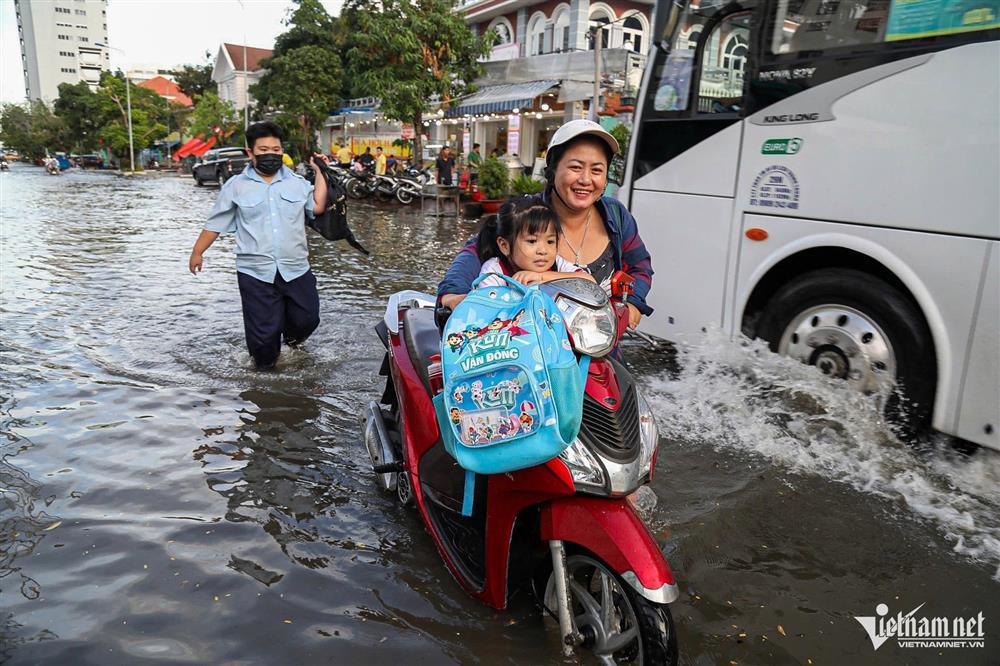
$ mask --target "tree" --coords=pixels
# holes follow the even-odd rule
[[[454,0],[347,0],[342,15],[350,25],[348,31],[349,74],[357,96],[376,94],[381,98],[381,110],[391,118],[412,120],[416,131],[415,156],[422,155],[421,132],[424,114],[432,97],[439,97],[445,109],[453,98],[471,92],[473,80],[483,72],[478,60],[489,53],[492,43],[492,33],[476,38],[455,9]]]
[[[129,156],[128,114],[126,85],[130,93],[133,148],[137,153],[157,140],[167,135],[166,116],[169,111],[167,101],[151,90],[137,86],[128,82],[120,75],[113,75],[107,72],[102,75],[100,85],[97,92],[106,121],[98,132],[101,139],[106,147],[125,162]]]
[[[315,133],[332,109],[336,108],[341,97],[342,81],[342,64],[334,38],[335,21],[317,0],[295,0],[297,6],[287,21],[288,29],[277,38],[273,56],[260,63],[266,70],[257,84],[251,86],[250,91],[260,105],[276,114],[276,120],[288,133],[292,144],[305,156],[311,151],[315,142]]]
[[[205,55],[206,62],[200,65],[192,64],[186,64],[172,72],[176,82],[183,92],[194,100],[207,91],[216,91],[216,84],[212,79],[213,65],[211,61],[211,52],[206,50]]]
[[[236,146],[243,142],[243,125],[242,118],[230,101],[221,99],[213,92],[207,91],[199,98],[190,117],[189,131],[194,136],[201,136],[205,138],[215,135],[221,143],[228,142]]]
[[[64,122],[78,152],[85,153],[93,152],[97,148],[100,130],[108,120],[98,94],[94,92],[86,82],[82,81],[75,84],[63,83],[58,86],[59,95],[54,104],[54,111]]]
[[[69,134],[63,120],[55,115],[44,101],[36,100],[27,105],[7,103],[0,107],[0,139],[8,149],[13,149],[33,159],[40,159],[48,153],[65,149],[69,144]]]

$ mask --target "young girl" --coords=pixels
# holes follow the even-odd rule
[[[560,231],[558,219],[552,208],[538,198],[528,196],[506,201],[497,215],[486,218],[480,230],[478,247],[481,264],[480,274],[504,274],[525,285],[545,282],[564,277],[578,277],[593,280],[591,276],[572,263],[558,255],[557,248]],[[480,283],[480,287],[501,286],[506,284],[499,276],[486,278]]]

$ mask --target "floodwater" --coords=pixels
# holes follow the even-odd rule
[[[319,280],[323,323],[303,349],[284,352],[277,373],[255,373],[244,347],[231,238],[222,238],[206,255],[204,272],[195,278],[187,272],[188,253],[216,193],[178,177],[121,178],[91,172],[48,177],[38,168],[17,164],[0,178],[2,204],[2,282],[0,363],[0,662],[83,664],[196,663],[227,664],[573,664],[562,659],[529,599],[516,596],[507,612],[492,611],[467,597],[446,571],[416,516],[376,488],[360,438],[358,414],[381,390],[377,373],[383,352],[372,331],[389,294],[404,287],[430,291],[473,223],[421,217],[419,210],[351,205],[352,226],[373,257],[310,235],[313,268]],[[654,403],[662,438],[649,521],[677,574],[682,596],[673,606],[684,664],[999,664],[1000,656],[1000,456],[984,451],[967,459],[934,440],[918,451],[898,444],[879,421],[874,403],[753,345],[714,335],[676,352],[630,346],[626,352]],[[985,616],[986,646],[972,649],[901,648],[891,640],[876,651],[855,616],[872,616],[879,605],[928,617]]]

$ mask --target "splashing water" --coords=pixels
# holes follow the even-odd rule
[[[678,348],[679,373],[665,373],[646,379],[646,388],[663,437],[681,442],[708,441],[717,449],[735,450],[759,455],[795,473],[818,476],[884,499],[910,516],[931,522],[960,555],[997,568],[994,579],[1000,582],[1000,454],[983,448],[970,457],[955,452],[945,436],[937,435],[915,447],[903,444],[895,437],[881,413],[882,396],[866,396],[849,388],[845,382],[829,381],[817,369],[771,353],[763,341],[733,340],[719,330],[712,330],[696,343]]]

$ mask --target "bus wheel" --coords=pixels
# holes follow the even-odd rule
[[[817,367],[828,376],[845,380],[865,393],[879,392],[894,384],[896,388],[886,402],[885,413],[902,437],[909,439],[929,427],[936,384],[936,356],[928,327],[916,306],[897,289],[879,278],[858,270],[843,268],[817,270],[801,275],[777,290],[764,309],[757,326],[756,335],[768,341],[772,350]]]

